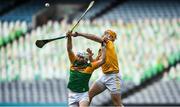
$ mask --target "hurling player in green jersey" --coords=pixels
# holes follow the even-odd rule
[[[67,50],[69,58],[71,64],[70,69],[70,73],[68,85],[68,105],[75,107],[73,106],[87,107],[89,104],[89,97],[88,93],[89,89],[89,81],[92,74],[94,70],[98,68],[105,63],[105,54],[106,52],[105,43],[102,43],[101,49],[102,53],[102,54],[98,60],[91,62],[89,61],[92,53],[80,52],[76,54],[73,52],[72,47],[72,34],[73,33],[69,32],[67,34]]]

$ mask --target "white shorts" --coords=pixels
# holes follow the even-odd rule
[[[119,94],[120,92],[121,82],[121,78],[120,73],[115,73],[117,74],[104,74],[100,77],[98,78],[100,79],[96,80],[95,85],[96,83],[102,87],[102,88],[107,89],[112,93],[110,94]]]
[[[89,97],[88,92],[79,93],[71,91],[72,90],[68,90],[68,105],[70,106],[74,106],[72,107],[80,105],[79,104],[79,102],[84,101],[90,102],[89,101]]]

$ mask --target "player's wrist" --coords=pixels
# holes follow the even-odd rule
[[[75,32],[75,36],[78,36],[80,34],[77,32]]]

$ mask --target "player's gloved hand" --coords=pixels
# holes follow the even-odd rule
[[[71,37],[72,36],[72,32],[70,31],[69,30],[66,34],[67,37]]]
[[[79,35],[78,32],[76,32],[72,34],[73,37],[77,37]]]
[[[87,48],[87,50],[85,51],[87,51],[89,56],[91,57],[95,54],[91,52],[93,51],[89,48]]]

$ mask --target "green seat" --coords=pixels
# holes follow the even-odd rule
[[[36,79],[34,80],[40,80],[40,76],[41,75],[35,74],[34,78]]]
[[[146,79],[146,75],[144,74],[141,78],[141,83],[145,81]]]
[[[151,71],[153,76],[157,74],[158,71],[156,66],[151,68],[150,67],[150,71]]]
[[[152,75],[152,73],[151,69],[147,69],[149,70],[145,70],[145,79],[149,79]]]
[[[177,58],[176,53],[174,53],[172,54],[173,64],[175,63]]]
[[[0,38],[0,46],[4,45],[2,44],[4,43],[2,38]]]
[[[157,63],[157,71],[158,73],[162,72],[164,68],[163,64],[159,63],[158,65]]]
[[[10,39],[10,37],[6,37],[4,38],[3,39],[3,40],[5,44],[9,43]]]
[[[175,53],[176,62],[177,61],[179,61],[180,59],[180,53],[179,52]]]
[[[174,55],[171,55],[168,59],[169,64],[172,65],[175,63],[175,59]]]
[[[16,33],[16,37],[18,37],[22,36],[23,33],[22,30],[17,30]]]
[[[177,79],[180,83],[180,75],[179,76],[178,74]]]
[[[132,78],[130,76],[126,75],[124,75],[123,78],[123,80],[128,81],[132,81]]]
[[[15,80],[19,80],[20,78],[19,74],[18,76],[17,74],[14,79]]]
[[[179,62],[180,60],[180,51],[178,54],[177,52],[178,60]]]
[[[10,39],[13,40],[14,40],[16,36],[17,35],[13,32],[9,34]]]

